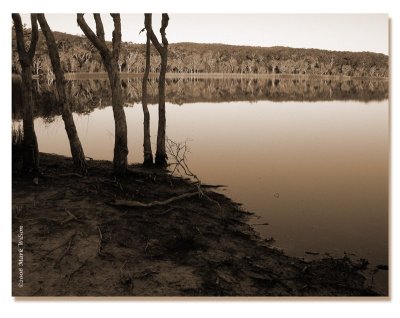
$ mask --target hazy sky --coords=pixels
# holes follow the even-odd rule
[[[301,48],[314,48],[344,51],[370,51],[388,54],[388,16],[384,14],[170,14],[170,21],[167,30],[167,36],[170,43],[183,42],[216,43],[261,46],[287,46]],[[121,14],[123,41],[131,41],[137,43],[144,43],[146,37],[143,33],[139,36],[139,32],[143,27],[143,14]],[[83,34],[76,22],[76,14],[46,14],[49,25],[54,30],[75,34]],[[112,19],[108,14],[102,15],[107,40],[110,40],[113,27]],[[158,31],[160,26],[161,14],[153,14],[153,28]],[[89,25],[94,29],[94,21],[91,14],[86,14],[85,17]],[[29,15],[23,15],[23,22],[30,25]]]

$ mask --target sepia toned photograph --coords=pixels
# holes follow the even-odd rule
[[[389,296],[389,166],[390,149],[389,56],[389,20],[387,14],[198,14],[14,13],[10,16],[12,81],[12,297],[70,296],[223,297],[344,297],[385,298]]]

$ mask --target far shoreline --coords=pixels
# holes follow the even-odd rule
[[[303,74],[259,74],[237,73],[166,73],[166,78],[169,79],[189,78],[194,79],[293,79],[301,79],[305,80],[318,79],[322,79],[339,81],[358,80],[388,81],[390,77],[371,77],[369,76],[365,77],[355,76],[333,75]],[[75,73],[65,73],[65,79],[68,80],[104,79],[108,79],[108,76],[106,72],[95,72],[91,73],[87,72],[77,72]],[[142,78],[144,73],[136,73],[120,72],[121,79],[134,78]],[[35,79],[48,78],[46,75],[36,75],[31,76]],[[160,75],[157,73],[150,73],[148,77],[154,78]],[[12,73],[12,78],[20,78],[20,74]]]
[[[251,79],[255,78],[270,79],[277,79],[281,78],[286,79],[294,78],[307,79],[321,79],[344,80],[359,79],[388,80],[388,77],[359,77],[353,76],[331,75],[298,74],[260,74],[238,73],[166,73],[166,78],[186,78],[209,79]],[[67,80],[99,78],[103,78],[108,79],[108,76],[106,72],[97,72],[95,73],[66,73],[65,77]],[[130,78],[143,77],[143,73],[134,73],[120,72],[121,78]],[[148,77],[158,77],[159,73],[150,73]]]

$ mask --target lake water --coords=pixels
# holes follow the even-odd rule
[[[311,258],[305,251],[318,252],[321,258],[326,252],[333,256],[342,256],[347,253],[354,258],[367,258],[372,268],[380,264],[388,265],[388,206],[389,106],[387,98],[387,83],[355,82],[297,82],[281,79],[277,84],[275,80],[262,82],[221,80],[170,82],[167,88],[167,137],[175,141],[187,141],[190,147],[189,166],[204,183],[228,185],[223,192],[257,215],[249,221],[253,224],[266,223],[270,225],[254,225],[261,235],[276,239],[274,245],[284,249],[288,255]],[[98,159],[112,160],[114,122],[106,81],[75,81],[67,84],[72,107],[77,110],[74,116],[79,135],[86,155]],[[69,146],[62,119],[52,107],[50,94],[38,85],[38,110],[35,125],[40,151],[70,156]],[[129,163],[142,162],[143,116],[140,100],[140,80],[123,82],[128,105],[125,109],[128,125]],[[150,105],[152,143],[154,152],[157,130],[157,105]],[[379,272],[375,278],[377,289],[387,291],[387,272]],[[149,89],[155,102],[156,82]],[[18,123],[18,112],[14,110],[14,121]]]

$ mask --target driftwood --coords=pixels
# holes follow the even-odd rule
[[[191,197],[197,195],[199,195],[199,192],[195,192],[185,193],[168,199],[163,201],[155,201],[147,203],[143,203],[138,201],[130,200],[116,200],[110,204],[117,206],[138,207],[145,207],[162,206],[167,205],[175,201]]]

